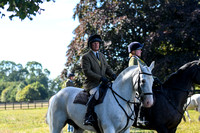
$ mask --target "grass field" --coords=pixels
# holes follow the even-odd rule
[[[39,109],[35,109],[17,110],[0,110],[0,133],[48,133],[49,131],[48,126],[45,122],[45,117],[47,110],[47,108],[43,108]],[[199,113],[195,111],[191,110],[193,111],[189,111],[192,121],[190,124],[187,118],[187,122],[183,122],[182,120],[181,124],[178,127],[177,133],[199,133],[200,131],[200,122],[198,121]],[[131,130],[131,133],[156,133],[155,131],[143,130],[137,129],[133,129],[135,130]],[[66,126],[63,131],[66,133],[67,131]]]

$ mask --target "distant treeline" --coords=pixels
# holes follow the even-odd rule
[[[49,80],[50,71],[47,69],[43,69],[42,65],[39,63],[34,61],[30,62],[28,62],[23,68],[22,64],[16,64],[15,62],[9,61],[4,61],[4,60],[0,62],[0,102],[12,102],[19,101],[17,102],[24,101],[43,100],[47,99],[61,89],[62,83],[62,81],[59,76],[55,79],[51,80],[50,78]]]

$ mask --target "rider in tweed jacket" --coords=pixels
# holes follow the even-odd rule
[[[114,74],[110,66],[107,62],[104,56],[101,52],[98,51],[99,59],[99,61],[92,50],[90,50],[90,51],[83,55],[82,60],[82,68],[84,73],[86,77],[86,82],[85,80],[84,88],[88,89],[89,90],[98,86],[100,83],[102,77],[105,78],[106,78],[106,75],[110,76],[111,78],[113,74]]]
[[[89,37],[88,42],[88,46],[90,49],[90,51],[83,55],[81,61],[81,65],[84,73],[86,77],[86,80],[84,84],[84,88],[88,91],[96,87],[102,82],[103,86],[106,86],[107,82],[108,84],[108,78],[107,80],[106,75],[114,79],[116,78],[116,75],[108,64],[105,57],[99,50],[99,48],[102,43],[101,37],[98,35],[93,35]],[[90,101],[89,99],[87,111],[85,118],[84,125],[93,125],[94,119],[92,115],[96,101],[94,97],[95,96],[91,96]],[[107,89],[102,87],[101,87],[102,85],[100,87],[99,89]]]

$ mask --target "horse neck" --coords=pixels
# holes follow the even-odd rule
[[[164,87],[165,92],[169,98],[177,107],[177,108],[182,109],[187,100],[187,99],[189,92],[187,91],[191,90],[192,86],[193,83],[191,79],[191,75],[183,73],[181,74],[175,75],[170,79],[163,84],[163,89]]]
[[[173,81],[174,82],[168,85],[165,84],[163,87],[164,87],[165,92],[169,98],[175,105],[178,109],[184,111],[182,110],[184,105],[187,101],[188,96],[189,92],[187,92],[191,89],[192,85],[192,81],[187,78],[183,79],[179,78],[177,78]]]
[[[188,92],[179,90],[180,89],[170,88],[165,88],[164,91],[165,95],[167,95],[167,99],[171,101],[169,102],[173,102],[171,103],[173,104],[181,111],[183,111],[183,107],[184,105],[187,101],[188,96]]]
[[[192,86],[192,82],[190,78],[181,76],[178,76],[178,77],[171,79],[163,84],[163,85],[165,88],[169,88],[184,89],[190,89]]]
[[[135,92],[133,88],[132,78],[130,76],[129,78],[125,80],[121,80],[123,79],[121,78],[115,81],[114,82],[112,87],[114,91],[122,97],[126,99],[127,100],[133,101],[135,96]]]

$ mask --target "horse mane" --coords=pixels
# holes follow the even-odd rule
[[[123,78],[126,78],[124,76],[126,73],[131,74],[133,73],[133,69],[134,71],[137,67],[138,69],[138,65],[134,65],[129,67],[128,67],[125,69],[120,73],[115,81],[117,81]],[[148,66],[143,66],[145,68]]]
[[[118,80],[122,78],[123,76],[124,75],[133,69],[137,68],[138,66],[137,65],[133,65],[133,66],[128,67],[121,72],[118,76],[116,80]]]
[[[196,60],[195,61],[189,62],[180,67],[177,71],[169,75],[167,79],[165,80],[163,84],[164,86],[168,84],[172,83],[172,81],[177,81],[174,79],[177,79],[178,75],[179,77],[181,73],[195,64],[196,64],[200,61]]]

